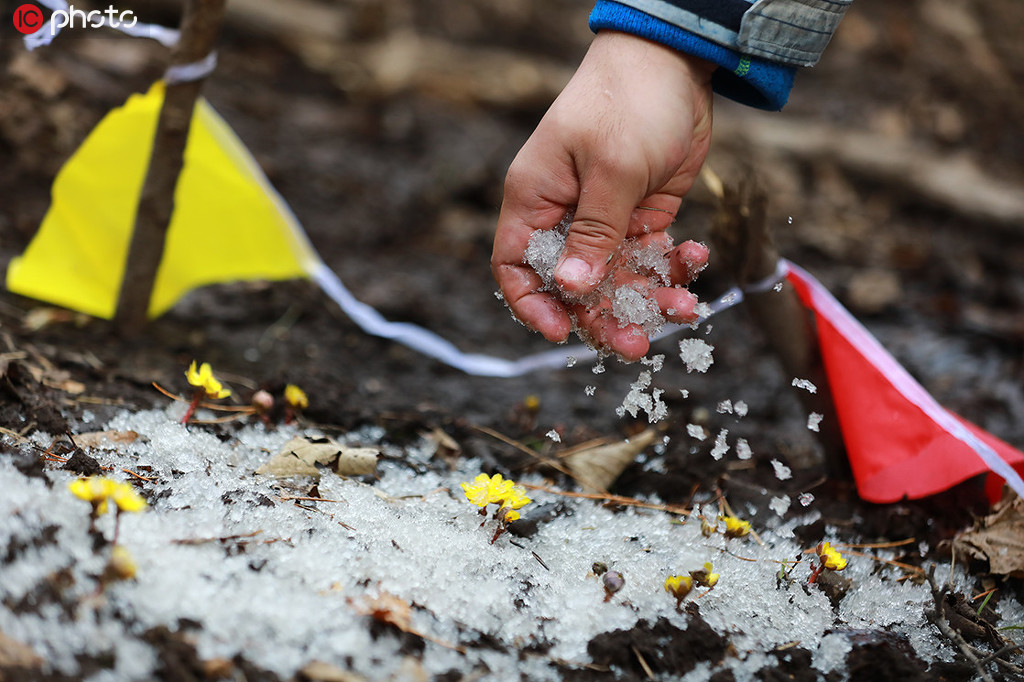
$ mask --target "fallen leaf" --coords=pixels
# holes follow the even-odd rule
[[[321,474],[317,467],[304,461],[292,452],[283,452],[277,454],[257,469],[256,474],[283,478],[287,477],[308,476],[319,478]]]
[[[321,471],[316,465],[331,466],[341,476],[350,476],[370,474],[375,471],[379,450],[372,448],[359,448],[343,446],[329,438],[314,438],[297,436],[288,441],[277,454],[257,469],[255,473],[279,477],[306,476],[320,477]]]
[[[362,447],[358,448],[343,448],[339,454],[335,470],[338,475],[345,476],[367,475],[375,472],[379,450],[372,448]]]
[[[74,435],[74,443],[81,448],[96,448],[106,444],[124,444],[133,442],[139,438],[139,433],[132,431],[105,430],[107,431],[88,432]]]
[[[10,638],[0,632],[0,667],[37,668],[43,664],[43,659],[29,646],[20,642]],[[0,679],[4,679],[1,675]]]
[[[965,555],[989,562],[989,571],[994,574],[1024,579],[1024,501],[1014,493],[1009,493],[993,507],[993,513],[980,520],[974,529],[963,532],[953,540],[954,551],[961,556]]]
[[[656,430],[648,429],[623,442],[595,446],[580,450],[565,458],[567,464],[574,477],[583,485],[585,492],[606,492],[626,467],[635,460],[636,456],[652,443],[656,437]]]
[[[326,465],[333,461],[340,453],[343,447],[329,438],[313,438],[297,436],[288,441],[282,449],[279,454],[289,453],[293,454],[304,462],[312,466],[318,464]]]
[[[297,677],[312,682],[363,682],[366,678],[356,674],[339,668],[329,663],[317,660],[312,660],[300,669]]]
[[[376,620],[393,625],[403,631],[416,633],[411,628],[411,605],[406,601],[388,592],[382,592],[378,595],[373,597],[366,596],[361,602],[353,602],[353,606],[360,614],[372,617]]]

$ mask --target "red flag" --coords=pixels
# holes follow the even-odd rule
[[[942,407],[813,276],[786,260],[787,280],[794,286],[804,305],[815,313],[819,344],[850,463],[860,497],[873,502],[893,502],[905,498],[920,498],[937,493],[988,470],[1003,479],[1024,498],[1024,483],[1018,473],[1024,471],[1024,453]]]

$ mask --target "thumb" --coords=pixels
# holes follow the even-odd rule
[[[627,233],[631,214],[638,201],[642,199],[642,192],[632,192],[622,183],[617,186],[612,183],[591,183],[582,185],[579,202],[573,218],[561,257],[553,272],[556,282],[565,292],[582,295],[591,292],[607,275],[611,268],[611,262]]]

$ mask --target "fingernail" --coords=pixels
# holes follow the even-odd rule
[[[588,284],[592,271],[590,265],[581,259],[573,257],[564,259],[555,269],[555,275],[557,279],[564,283],[573,284]]]

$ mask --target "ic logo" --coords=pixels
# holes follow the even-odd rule
[[[16,9],[13,16],[14,28],[23,34],[32,34],[36,32],[41,28],[45,22],[44,14],[39,8],[32,4],[23,4]]]

